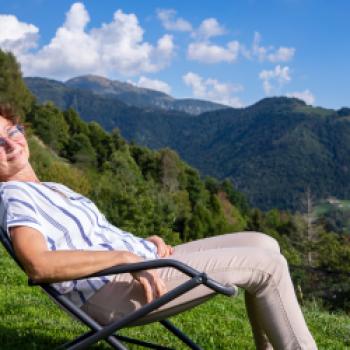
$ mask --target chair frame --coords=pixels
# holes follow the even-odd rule
[[[55,349],[60,350],[65,349],[70,350],[76,350],[85,349],[101,340],[105,340],[112,348],[120,350],[125,350],[129,349],[122,343],[127,343],[136,344],[150,349],[167,350],[171,350],[172,348],[167,347],[136,339],[118,335],[116,331],[129,326],[163,305],[192,289],[202,284],[206,286],[216,293],[228,296],[236,296],[239,289],[235,286],[225,286],[218,282],[210,278],[205,273],[200,272],[181,262],[173,259],[158,259],[137,263],[117,265],[86,276],[81,277],[80,279],[134,272],[147,269],[155,269],[167,267],[171,267],[176,269],[189,276],[190,279],[176,287],[162,296],[117,320],[112,322],[106,326],[102,326],[81,309],[68,299],[65,295],[61,294],[49,284],[45,283],[36,283],[29,279],[28,282],[29,286],[39,286],[64,309],[88,327],[91,330],[64,344]],[[168,320],[164,319],[159,321],[166,329],[172,333],[191,349],[196,350],[203,350],[200,346],[195,343],[185,334]],[[23,268],[15,255],[10,239],[5,231],[1,228],[0,239],[6,250],[22,269]]]

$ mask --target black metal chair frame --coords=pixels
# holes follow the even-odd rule
[[[84,349],[101,340],[107,341],[112,348],[120,350],[128,350],[124,343],[136,344],[151,349],[166,350],[170,350],[171,348],[123,336],[116,334],[118,330],[131,325],[135,321],[139,320],[154,310],[192,289],[202,284],[213,290],[213,292],[229,296],[236,296],[238,292],[237,286],[225,286],[210,278],[205,273],[200,272],[185,264],[176,260],[170,259],[159,259],[137,263],[118,265],[81,278],[82,279],[92,277],[112,275],[133,272],[148,269],[156,269],[166,267],[171,267],[176,269],[189,276],[189,280],[183,283],[159,298],[143,306],[137,310],[105,326],[102,326],[74,304],[65,296],[59,293],[49,284],[37,284],[30,280],[28,282],[30,286],[39,286],[61,306],[65,310],[90,328],[90,331],[56,348],[57,350],[66,349],[73,350]],[[190,349],[201,350],[202,348],[191,340],[190,338],[168,320],[164,319],[159,321],[166,329],[172,333],[188,346]],[[21,265],[15,256],[12,245],[6,233],[2,229],[0,235],[0,239],[5,248],[11,256],[23,270]]]

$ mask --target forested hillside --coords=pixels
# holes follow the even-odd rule
[[[137,108],[125,103],[114,95],[102,94],[97,95],[86,86],[83,90],[66,86],[62,83],[48,80],[31,78],[25,81],[40,101],[52,100],[64,110],[72,106],[87,121],[95,120],[109,132],[118,126],[123,137],[130,141],[155,149],[166,147],[176,150],[182,158],[205,175],[213,176],[221,180],[228,179],[232,181],[236,189],[244,193],[252,205],[264,210],[275,208],[305,211],[306,192],[310,190],[315,200],[322,200],[332,196],[345,199],[350,197],[350,117],[350,111],[347,107],[338,111],[308,106],[303,102],[294,98],[278,97],[265,99],[251,106],[241,109],[228,108],[193,116],[186,113]]]
[[[69,109],[63,111],[52,103],[41,104],[35,100],[23,83],[19,67],[12,55],[0,51],[0,103],[11,103],[24,119],[31,152],[31,161],[41,180],[62,182],[94,200],[113,224],[142,236],[159,234],[172,244],[234,231],[253,230],[264,232],[278,239],[282,250],[291,265],[294,279],[300,299],[318,297],[329,307],[350,310],[350,233],[339,230],[330,232],[326,216],[319,220],[314,219],[312,207],[312,196],[310,190],[308,197],[309,203],[308,210],[304,215],[285,212],[275,209],[265,212],[249,206],[243,195],[234,188],[231,181],[199,176],[199,172],[187,164],[172,150],[168,148],[155,151],[135,143],[128,143],[115,128],[108,133],[97,122],[84,122],[75,110]],[[258,182],[261,176],[256,173],[254,181]],[[299,108],[308,108],[293,100]],[[192,136],[193,147],[199,141]]]

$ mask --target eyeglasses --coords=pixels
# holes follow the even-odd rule
[[[21,125],[15,125],[6,131],[8,140],[9,139],[15,141],[23,137],[24,131],[24,127]],[[6,140],[4,137],[0,137],[0,146],[4,146],[6,144]]]

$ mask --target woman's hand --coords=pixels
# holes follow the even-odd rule
[[[168,291],[164,282],[159,276],[157,270],[145,270],[141,271],[132,273],[133,278],[139,282],[142,286],[148,303],[159,297],[163,295]],[[166,244],[162,238],[158,236],[154,235],[145,239],[156,245],[157,249],[157,253],[159,257],[166,257],[170,255],[174,252],[174,248],[171,246]]]
[[[147,238],[145,239],[155,244],[157,248],[157,253],[159,257],[165,257],[169,256],[174,253],[174,248],[171,246],[166,244],[162,238],[156,235],[154,235]]]
[[[143,287],[147,302],[148,303],[161,296],[167,292],[167,289],[163,280],[159,276],[156,270],[145,270],[141,271],[132,273],[133,278],[139,282]]]

